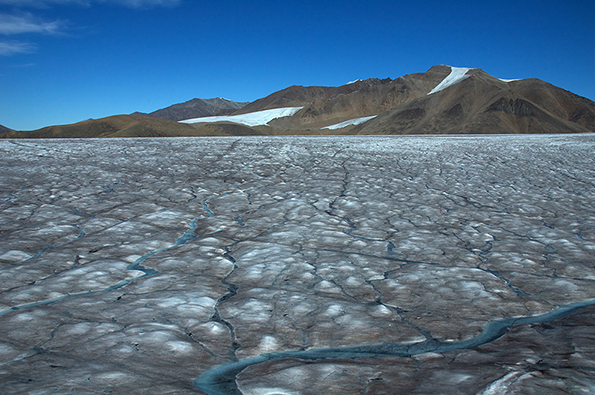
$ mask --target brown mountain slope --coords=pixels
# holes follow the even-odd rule
[[[245,106],[247,103],[236,102],[222,98],[204,99],[196,98],[185,102],[173,105],[147,114],[138,112],[131,115],[141,115],[177,121],[194,118],[209,116],[230,114]]]
[[[365,134],[418,134],[489,133],[573,133],[586,132],[595,130],[595,103],[567,92],[550,84],[534,79],[505,82],[497,79],[478,69],[469,72],[470,77],[439,92],[412,100],[383,113],[371,120],[353,128],[350,133]]]
[[[188,125],[168,120],[137,115],[119,115],[110,117],[67,125],[52,126],[33,131],[19,132],[15,131],[0,135],[0,138],[81,138],[126,137],[165,137],[188,136],[210,136],[259,135],[261,132],[243,125],[229,124]]]
[[[329,93],[336,88],[330,87],[317,87],[319,86],[307,87],[299,86],[295,85],[273,93],[263,98],[257,100],[248,104],[239,110],[233,113],[235,115],[276,108],[305,106],[312,102],[319,100],[323,100],[328,97]]]
[[[292,128],[309,127],[321,127],[330,125],[354,118],[375,115],[394,108],[402,104],[424,96],[450,72],[439,66],[431,69],[426,73],[419,73],[407,75],[394,80],[388,79],[381,80],[371,79],[335,88],[331,95],[323,100],[315,101],[304,108],[291,119],[280,120],[270,124]]]
[[[528,80],[517,81],[512,85],[518,93],[528,100],[538,104],[545,110],[558,117],[563,118],[583,126],[590,130],[595,130],[595,113],[593,110],[595,103],[590,100],[550,84],[537,79],[526,79]]]
[[[255,101],[233,114],[241,114],[275,108],[304,106],[304,108],[289,120],[285,119],[273,121],[270,125],[276,125],[281,128],[298,129],[302,126],[315,127],[319,124],[326,126],[337,120],[378,114],[410,100],[421,97],[426,94],[436,85],[450,73],[450,66],[434,66],[428,72],[411,74],[393,80],[389,78],[380,80],[376,78],[358,81],[337,87],[314,87],[292,86]]]
[[[438,92],[427,94],[452,72],[449,66],[440,65],[433,67],[425,73],[410,74],[393,80],[368,80],[335,88],[325,88],[324,95],[320,94],[294,116],[274,120],[269,123],[271,134],[296,134],[307,133],[342,134],[414,134],[505,133],[566,133],[595,131],[595,103],[537,79],[531,79],[506,82],[492,76],[479,69],[472,69],[467,72],[467,78]],[[360,125],[331,130],[321,128],[351,119],[373,115],[377,117]],[[279,91],[275,95],[275,103],[286,103],[293,106],[301,104]],[[258,102],[253,102],[256,111]]]

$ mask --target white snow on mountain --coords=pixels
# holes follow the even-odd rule
[[[376,115],[374,116],[362,117],[349,120],[336,124],[329,126],[321,128],[324,129],[331,129],[331,130],[343,128],[352,125],[358,125],[363,123],[371,119],[376,117]]]
[[[466,73],[472,69],[468,68],[464,68],[448,66],[451,67],[451,73],[443,80],[433,89],[427,94],[429,95],[438,92],[447,88],[459,82],[460,82],[469,77]]]
[[[349,81],[347,84],[347,85],[352,84],[363,80],[361,79],[355,79],[357,80]]]
[[[517,81],[521,79],[504,79],[498,78],[500,81],[507,82],[507,83],[510,82]]]
[[[264,110],[245,114],[222,116],[214,116],[195,118],[179,121],[179,122],[188,124],[197,123],[223,122],[231,122],[251,126],[267,125],[271,120],[283,117],[292,116],[304,107],[287,107],[285,108],[280,108]]]

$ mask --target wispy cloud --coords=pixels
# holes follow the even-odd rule
[[[0,14],[0,34],[9,35],[28,33],[35,33],[54,34],[59,32],[63,24],[59,21],[46,22],[42,21],[30,14],[26,14],[21,16],[10,15],[4,14]]]
[[[49,22],[41,20],[33,15],[27,13],[19,15],[9,15],[0,13],[0,35],[9,36],[23,34],[55,34],[59,33],[63,25],[61,21],[53,21]],[[0,56],[9,56],[17,54],[34,53],[37,47],[31,43],[20,41],[0,41]]]
[[[0,0],[0,5],[9,5],[22,8],[45,8],[54,5],[82,5],[89,6],[93,4],[108,3],[134,8],[173,7],[179,5],[182,0]]]
[[[15,15],[0,13],[0,35],[6,36],[24,34],[57,34],[63,32],[65,25],[64,21],[45,21],[28,12],[24,12],[24,9],[39,9],[48,8],[54,6],[63,6],[74,5],[91,7],[94,4],[109,4],[136,9],[149,9],[159,7],[175,7],[181,4],[182,0],[0,0],[0,5],[6,5],[14,7]],[[17,54],[31,53],[36,51],[37,47],[31,43],[19,41],[0,41],[0,56],[9,56]]]
[[[0,41],[0,56],[9,56],[17,54],[28,53],[35,52],[36,48],[33,44],[22,42],[4,42]]]

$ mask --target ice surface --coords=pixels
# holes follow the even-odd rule
[[[198,393],[191,380],[214,366],[267,353],[392,343],[412,345],[434,339],[452,344],[478,336],[493,319],[541,315],[567,304],[595,299],[595,208],[594,135],[492,136],[277,137],[77,140],[0,140],[0,311],[0,393]],[[517,326],[493,343],[476,348],[398,358],[333,358],[305,361],[294,358],[251,365],[237,376],[238,388],[245,393],[489,393],[505,387],[520,393],[554,393],[562,382],[569,393],[588,393],[595,380],[595,343],[592,338],[594,311],[567,321]],[[505,375],[520,371],[527,376]]]
[[[332,129],[330,130],[338,129],[353,125],[358,125],[376,117],[377,116],[369,116],[365,117],[362,117],[349,120],[336,124],[329,126],[321,128],[323,129]]]
[[[469,77],[467,74],[468,71],[472,69],[468,68],[464,68],[448,66],[452,69],[451,70],[450,74],[428,93],[428,95],[438,92],[447,88],[455,84],[460,82]]]
[[[285,108],[279,108],[259,111],[245,114],[224,116],[213,116],[196,118],[178,121],[184,123],[219,122],[230,122],[247,125],[248,126],[255,126],[266,125],[273,119],[292,116],[304,107],[287,107]]]
[[[14,262],[18,262],[26,260],[32,257],[32,255],[28,253],[22,251],[16,250],[12,250],[0,255],[0,260],[5,261]]]

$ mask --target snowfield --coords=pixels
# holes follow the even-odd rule
[[[469,77],[466,73],[472,68],[463,68],[448,66],[451,67],[451,73],[440,83],[433,89],[427,94],[430,95],[441,91],[455,84],[460,82]]]
[[[340,123],[325,127],[321,128],[322,129],[328,129],[333,130],[342,128],[353,125],[358,125],[376,117],[378,115],[373,115],[375,116],[362,117],[349,120]]]
[[[215,116],[195,118],[179,121],[179,122],[188,124],[199,123],[226,122],[231,122],[241,124],[248,126],[257,126],[266,125],[273,119],[292,116],[304,107],[287,107],[283,108],[270,109],[244,114],[225,116]]]

